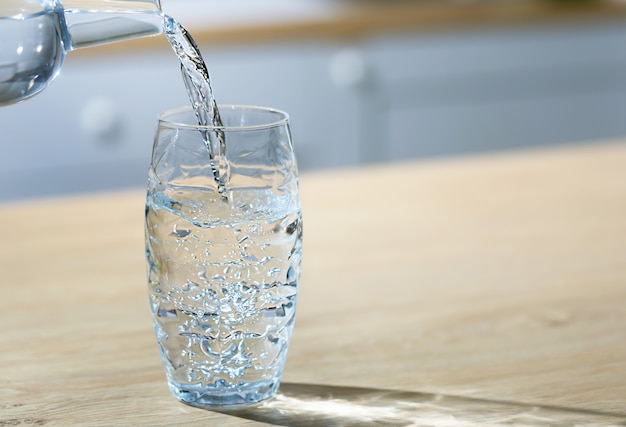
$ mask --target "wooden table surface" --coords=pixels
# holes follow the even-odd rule
[[[251,425],[326,426],[330,425],[519,426],[626,425],[626,142],[614,141],[587,145],[311,173],[301,176],[305,232],[304,261],[296,325],[280,393],[274,400],[247,410],[221,412],[202,410],[179,403],[169,394],[153,334],[147,298],[143,238],[143,190],[15,203],[0,206],[0,320],[0,425],[104,426],[109,425]]]

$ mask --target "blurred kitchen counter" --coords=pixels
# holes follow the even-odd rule
[[[350,39],[382,33],[395,33],[403,31],[445,30],[489,25],[496,26],[507,26],[513,24],[532,24],[570,20],[585,20],[626,18],[626,8],[623,3],[592,1],[492,1],[376,1],[357,0],[319,2],[327,7],[311,9],[310,14],[281,20],[280,13],[275,13],[276,20],[248,21],[243,25],[235,20],[231,25],[211,26],[210,13],[202,26],[195,27],[195,21],[190,21],[199,39],[206,43],[249,42],[253,41],[290,39],[295,37],[306,38]]]
[[[208,64],[217,102],[267,105],[287,111],[292,118],[294,144],[301,170],[342,167],[366,163],[504,150],[518,147],[626,137],[626,3],[582,0],[391,1],[357,0],[163,0],[164,12],[176,18],[193,34]],[[179,64],[164,36],[75,51],[68,55],[61,73],[49,89],[28,102],[0,110],[0,128],[7,143],[0,159],[0,200],[144,185],[155,119],[163,110],[189,103],[180,74]]]
[[[198,43],[204,45],[213,45],[289,41],[296,39],[307,39],[337,41],[348,41],[370,36],[417,31],[449,30],[491,27],[506,27],[510,26],[622,20],[626,19],[626,4],[618,1],[570,0],[542,0],[425,1],[397,0],[388,2],[369,0],[306,0],[295,2],[287,0],[237,0],[233,1],[163,0],[163,9],[165,13],[175,18],[190,30]],[[127,48],[164,45],[163,38],[151,38],[124,43]]]

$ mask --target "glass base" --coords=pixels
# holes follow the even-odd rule
[[[228,385],[222,382],[209,386],[191,385],[187,384],[183,385],[170,382],[169,385],[170,390],[175,397],[184,403],[200,408],[244,406],[255,404],[274,396],[278,389],[279,385],[279,381],[262,381],[254,383],[241,383],[234,385]]]

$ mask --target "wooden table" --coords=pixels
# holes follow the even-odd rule
[[[16,203],[0,207],[0,320],[0,425],[168,425],[255,425],[401,425],[498,426],[515,419],[519,425],[624,425],[626,416],[626,142],[617,142],[305,174],[301,179],[305,227],[305,252],[297,321],[280,396],[260,407],[227,413],[196,409],[180,403],[169,395],[153,334],[147,299],[143,241],[143,191],[138,191]]]

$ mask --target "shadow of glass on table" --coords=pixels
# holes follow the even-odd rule
[[[545,406],[538,406],[435,394],[364,388],[307,384],[283,383],[277,395],[271,399],[254,406],[236,409],[220,409],[216,412],[278,426],[300,427],[405,426],[432,426],[461,427],[496,426],[534,427],[539,426],[562,427],[583,426],[587,427],[626,426],[626,416]]]

